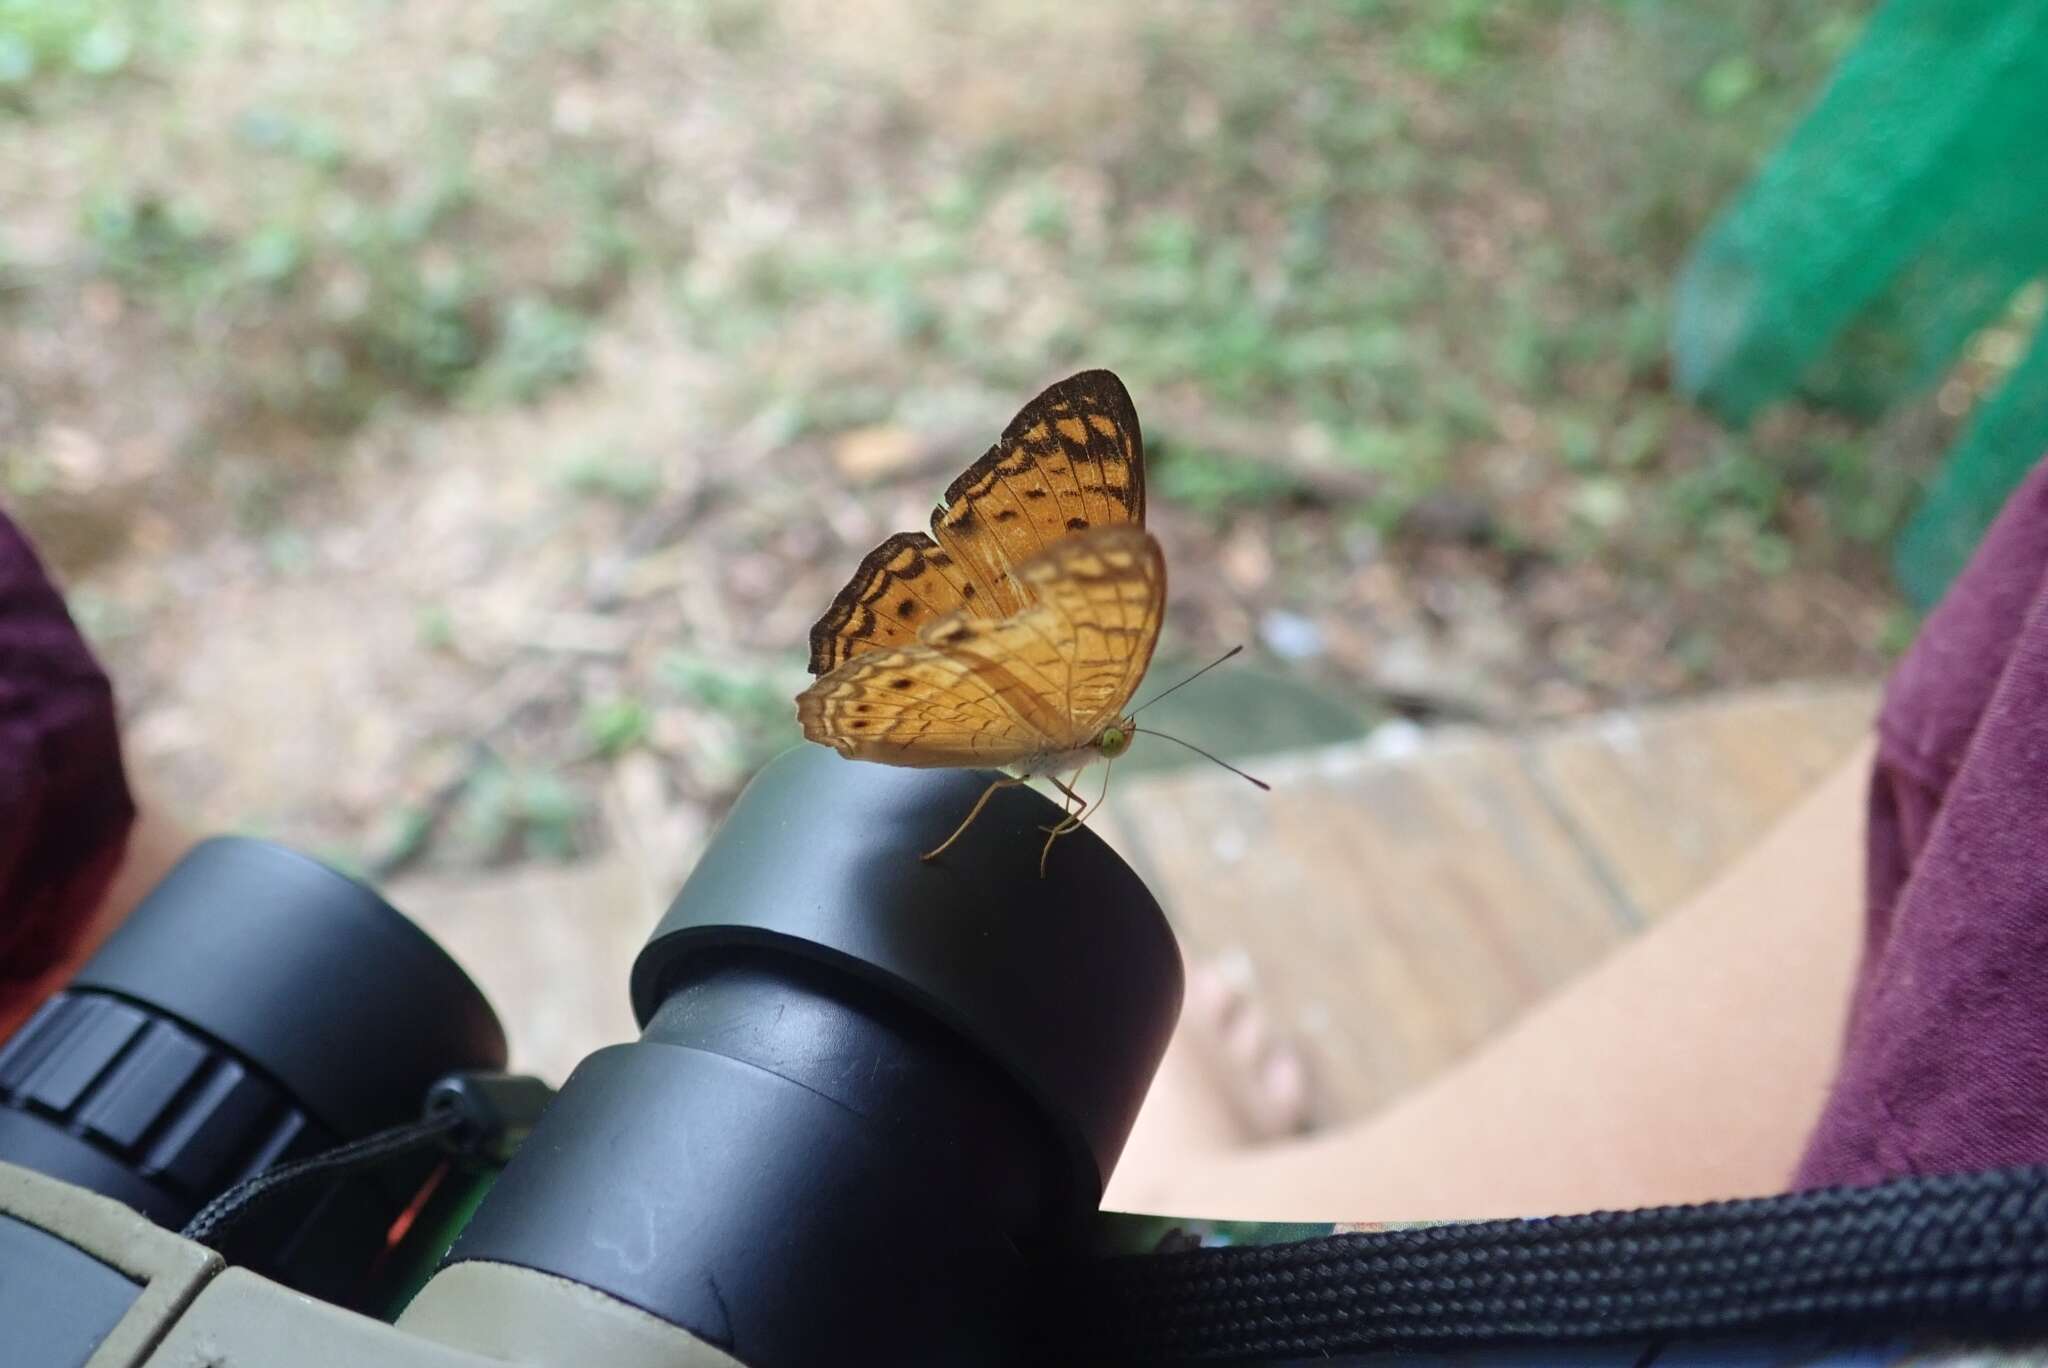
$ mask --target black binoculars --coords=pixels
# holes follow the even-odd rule
[[[1037,831],[1060,814],[1029,789],[1004,789],[942,861],[920,861],[984,787],[978,775],[882,769],[804,747],[769,765],[747,789],[631,968],[630,991],[641,1038],[589,1055],[555,1094],[505,1076],[506,1038],[486,999],[446,954],[370,889],[294,852],[260,841],[223,837],[196,847],[57,997],[0,1049],[0,1160],[111,1198],[173,1230],[253,1176],[415,1123],[439,1105],[511,1114],[524,1138],[504,1166],[430,1145],[337,1172],[259,1202],[212,1242],[231,1264],[337,1305],[436,1326],[443,1341],[489,1342],[508,1305],[571,1285],[751,1365],[1041,1362],[1033,1331],[1063,1257],[1078,1248],[1178,1015],[1183,972],[1172,932],[1139,878],[1092,834],[1065,841],[1041,879]],[[0,1287],[37,1252],[0,1216]]]

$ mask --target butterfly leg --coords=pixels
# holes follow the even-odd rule
[[[994,781],[984,790],[965,818],[947,839],[938,846],[920,857],[924,861],[934,860],[953,844],[973,822],[996,790],[1026,782],[1020,778],[1005,776]]]
[[[1069,784],[1051,775],[1045,775],[1063,794],[1063,818],[1053,826],[1041,827],[1042,831],[1057,835],[1067,834],[1082,820],[1089,807],[1088,801]],[[1073,779],[1077,782],[1084,769],[1076,769]],[[1067,800],[1072,800],[1072,807],[1068,809]]]
[[[1039,827],[1052,838],[1067,834],[1076,828],[1088,808],[1087,800],[1074,791],[1069,785],[1053,779],[1065,796],[1063,800],[1063,817],[1053,825]],[[1071,809],[1067,807],[1066,798],[1072,798],[1075,804]],[[1077,780],[1080,774],[1076,771]]]
[[[1110,769],[1106,764],[1104,774],[1104,785],[1098,798],[1092,806],[1084,805],[1082,811],[1069,816],[1053,827],[1045,828],[1049,834],[1041,853],[1040,874],[1044,879],[1051,848],[1058,838],[1082,827],[1093,814],[1106,801]]]
[[[1063,795],[1063,810],[1066,809],[1067,800],[1071,800],[1073,804],[1071,812],[1084,811],[1088,803],[1068,783],[1061,781],[1058,777],[1049,774],[1045,776]],[[1076,779],[1081,771],[1076,770]]]

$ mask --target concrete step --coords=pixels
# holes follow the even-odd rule
[[[1768,688],[1518,733],[1384,725],[1362,740],[1258,761],[1247,767],[1274,786],[1269,795],[1216,768],[1192,768],[1121,784],[1096,827],[1139,869],[1171,915],[1189,957],[1234,961],[1251,972],[1263,1001],[1311,1048],[1330,1119],[1366,1114],[1451,1062],[1703,885],[1866,734],[1877,692],[1856,684]]]

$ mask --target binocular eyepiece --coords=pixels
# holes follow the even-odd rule
[[[1097,1205],[1179,1012],[1182,964],[1163,915],[1134,872],[1090,832],[1062,841],[1040,878],[1040,833],[1060,809],[1025,787],[1004,788],[940,861],[922,862],[981,792],[986,775],[864,766],[810,746],[783,754],[750,783],[631,968],[639,1040],[596,1051],[573,1071],[503,1170],[464,1185],[431,1155],[324,1183],[235,1230],[229,1260],[328,1300],[371,1309],[393,1290],[394,1231],[432,1240],[435,1270],[398,1317],[398,1329],[477,1353],[511,1352],[572,1324],[586,1337],[601,1320],[636,1344],[681,1336],[717,1361],[753,1365],[1033,1363],[1033,1315]],[[173,1228],[234,1181],[282,1161],[412,1121],[442,1075],[502,1069],[506,1043],[491,1009],[453,962],[374,893],[312,861],[261,842],[224,838],[196,848],[58,998],[0,1050],[0,1158],[108,1195]]]
[[[64,989],[0,1046],[0,1159],[116,1199],[172,1230],[182,1227],[214,1196],[260,1173],[416,1119],[429,1086],[446,1073],[504,1068],[507,1048],[502,1028],[480,991],[439,947],[371,890],[292,850],[232,836],[201,843],[152,891]],[[412,1203],[433,1170],[432,1157],[415,1155],[260,1208],[221,1245],[226,1257],[322,1299],[359,1305],[392,1225]]]

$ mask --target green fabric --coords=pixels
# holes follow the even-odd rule
[[[1894,548],[1894,571],[1909,600],[1922,608],[1935,601],[1955,574],[1959,572],[2013,487],[2048,451],[2048,327],[2037,332],[2028,351],[1996,396],[1981,406]]]
[[[1810,113],[1696,246],[1679,280],[1672,341],[1675,376],[1683,392],[1731,424],[1742,425],[1771,402],[1794,395],[1869,415],[1939,380],[1971,335],[2006,310],[2022,285],[2048,272],[2048,0],[1893,0],[1878,11]],[[2048,372],[2036,349],[1979,417],[1899,545],[1902,581],[1916,603],[1931,602],[2019,474],[2048,449]]]

